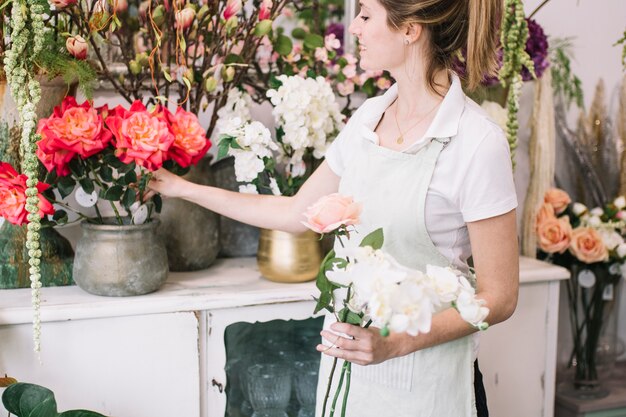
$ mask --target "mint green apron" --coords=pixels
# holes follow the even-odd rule
[[[358,245],[365,234],[383,226],[385,238],[384,249],[405,266],[424,271],[427,264],[449,266],[450,262],[437,250],[427,232],[424,212],[426,195],[439,154],[450,139],[434,139],[414,154],[397,152],[363,139],[341,178],[339,193],[351,196],[363,205],[361,222],[356,228],[358,233],[351,235],[350,245]],[[374,365],[366,366],[352,365],[352,377],[346,416],[355,417],[475,417],[476,413],[474,401],[472,344],[469,336]],[[317,395],[317,416],[321,416],[321,409],[333,358],[322,354]],[[331,393],[332,400],[343,361],[339,360]],[[324,327],[328,328],[336,319],[328,314]]]

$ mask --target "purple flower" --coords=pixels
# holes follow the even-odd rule
[[[340,41],[340,48],[336,50],[338,56],[344,55],[344,25],[340,23],[331,23],[327,28],[325,32],[325,36],[332,34],[334,34],[336,38]]]
[[[526,51],[534,62],[536,78],[540,78],[545,70],[550,65],[547,58],[548,54],[548,41],[543,29],[534,19],[526,19],[528,25],[529,35],[526,44]],[[523,68],[522,75],[524,81],[528,81],[532,79],[530,72],[525,68]]]

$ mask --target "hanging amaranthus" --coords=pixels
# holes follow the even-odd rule
[[[509,86],[507,98],[507,137],[511,151],[511,156],[514,165],[515,151],[517,144],[517,134],[519,126],[517,118],[519,107],[519,98],[522,82],[522,68],[526,67],[535,79],[534,63],[525,49],[527,40],[529,34],[522,0],[505,0],[505,12],[502,23],[501,42],[503,49],[503,63],[499,73],[499,79],[504,87]]]
[[[7,81],[19,112],[21,132],[20,152],[22,160],[21,170],[27,177],[26,208],[28,212],[27,239],[26,245],[28,250],[32,296],[32,302],[34,310],[33,323],[34,351],[40,352],[40,261],[42,253],[40,247],[40,222],[38,188],[38,161],[35,151],[37,117],[35,110],[41,96],[40,84],[35,78],[35,69],[34,58],[43,50],[44,40],[44,28],[43,15],[48,10],[46,0],[13,0],[11,18],[9,25],[11,43],[5,54],[4,62]]]

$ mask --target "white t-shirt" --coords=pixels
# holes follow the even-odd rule
[[[416,152],[433,138],[451,138],[450,142],[443,150],[439,156],[427,194],[425,205],[425,220],[428,232],[435,246],[454,265],[464,271],[467,267],[466,261],[471,254],[467,223],[507,213],[517,207],[517,202],[508,143],[504,133],[498,125],[487,117],[486,113],[474,102],[465,96],[457,76],[452,74],[452,83],[433,121],[422,139],[407,148],[403,152]],[[343,130],[327,151],[326,158],[332,171],[340,177],[353,154],[356,141],[369,140],[377,144],[380,140],[374,130],[385,111],[397,97],[397,85],[393,85],[384,95],[369,99],[355,112]]]

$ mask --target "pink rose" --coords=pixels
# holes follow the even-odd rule
[[[548,203],[543,203],[540,209],[539,209],[535,218],[535,229],[538,230],[538,228],[545,220],[556,218],[553,206]]]
[[[28,223],[27,217],[29,213],[26,210],[26,187],[27,176],[23,174],[18,174],[16,170],[8,163],[0,162],[0,217],[4,218],[9,222],[16,225],[22,225]],[[37,186],[39,201],[39,215],[42,217],[49,214],[54,214],[54,210],[53,206],[41,193],[50,187],[44,183],[38,183]]]
[[[55,6],[56,9],[62,9],[67,7],[72,6],[77,3],[78,0],[50,0],[50,3]]]
[[[564,191],[556,188],[552,188],[547,191],[544,196],[544,201],[552,205],[554,210],[557,215],[563,212],[571,202],[570,196]]]
[[[175,15],[175,28],[179,30],[184,30],[191,26],[195,17],[196,13],[194,9],[188,7],[181,10],[178,10]]]
[[[242,8],[242,1],[240,0],[228,0],[226,4],[226,6],[223,12],[222,16],[224,20],[229,20],[231,17],[236,15]]]
[[[56,170],[56,174],[60,177],[68,175],[70,171],[68,164],[73,159],[76,154],[68,150],[59,148],[54,144],[54,140],[44,137],[36,143],[37,147],[36,154],[38,158],[49,172]]]
[[[206,133],[200,124],[196,115],[186,111],[179,107],[176,113],[172,114],[168,111],[165,113],[170,124],[171,131],[174,136],[174,141],[169,150],[169,156],[180,165],[183,167],[196,164],[206,153],[211,145],[211,141],[206,138]]]
[[[271,11],[272,5],[273,5],[272,0],[262,0],[259,10],[258,19],[260,21],[270,19],[271,15]]]
[[[571,226],[567,217],[558,218],[554,217],[549,217],[537,224],[538,245],[541,250],[547,253],[564,253],[570,244],[570,240],[572,231]]]
[[[161,167],[164,161],[168,159],[167,152],[174,140],[174,136],[170,131],[165,117],[162,112],[156,112],[150,113],[140,101],[136,100],[131,106],[129,111],[119,106],[112,110],[105,122],[113,134],[116,149],[115,154],[122,162],[127,164],[133,162],[152,171],[156,170]]]
[[[578,259],[583,262],[588,263],[602,262],[608,260],[609,253],[601,237],[597,231],[588,227],[579,227],[574,229],[571,236],[570,252]]]
[[[302,222],[305,226],[317,233],[323,234],[331,232],[337,229],[341,226],[346,226],[358,224],[361,211],[361,205],[354,202],[352,197],[343,196],[337,193],[334,193],[323,197],[307,209],[304,214],[307,222]]]
[[[76,59],[83,60],[87,58],[88,45],[85,39],[79,35],[71,36],[67,39],[66,44],[67,49]]]
[[[55,107],[52,116],[39,120],[37,132],[42,136],[41,146],[37,147],[43,153],[54,153],[60,150],[64,150],[79,155],[83,158],[87,158],[105,149],[110,142],[112,137],[111,132],[104,127],[103,120],[98,110],[94,109],[87,100],[79,106],[74,97],[68,96],[63,101],[60,106]]]

